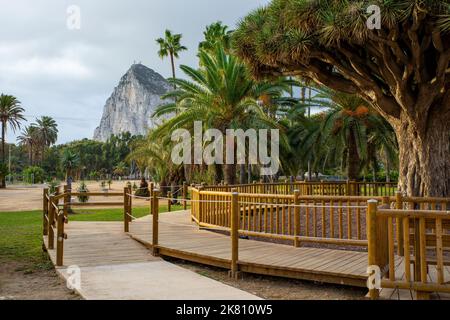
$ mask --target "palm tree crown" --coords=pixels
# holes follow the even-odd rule
[[[160,47],[158,54],[162,59],[166,57],[170,57],[171,61],[172,71],[172,75],[174,79],[176,77],[175,70],[175,64],[174,59],[179,57],[179,53],[183,51],[187,50],[187,47],[181,45],[182,34],[174,34],[169,30],[165,30],[165,37],[157,39],[156,41]]]

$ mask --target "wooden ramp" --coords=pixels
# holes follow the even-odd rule
[[[80,277],[79,287],[73,288],[84,298],[90,300],[235,300],[258,300],[259,298],[251,294],[197,274],[193,272],[152,256],[149,250],[129,237],[123,230],[123,222],[70,222],[67,226],[68,239],[64,243],[64,266],[57,268],[57,272],[70,283],[77,282],[74,277],[78,271]],[[49,254],[54,264],[56,260],[55,250],[49,250]]]
[[[328,283],[366,287],[367,279],[367,253],[359,252],[312,248],[296,248],[291,246],[258,241],[241,239],[239,243],[239,267],[241,271],[251,273],[284,277]],[[167,256],[229,269],[231,261],[231,241],[228,236],[204,230],[200,230],[191,220],[189,212],[178,212],[180,213],[161,214],[159,225],[159,251],[162,256]],[[136,240],[151,248],[152,234],[152,224],[150,216],[136,221],[130,225],[130,235]]]

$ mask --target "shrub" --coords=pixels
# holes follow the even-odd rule
[[[80,185],[77,190],[79,194],[80,193],[89,193],[89,191],[85,182],[83,180],[80,184]],[[82,195],[77,197],[79,202],[82,203],[87,203],[89,201],[89,197],[84,195]]]
[[[60,182],[55,180],[53,180],[48,183],[49,193],[51,194],[55,194],[59,185],[60,185]]]
[[[39,167],[35,166],[32,166],[27,168],[23,171],[24,181],[27,183],[43,183],[45,174],[43,169]]]

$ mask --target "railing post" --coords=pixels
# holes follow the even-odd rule
[[[372,268],[373,267],[377,267],[382,268],[378,263],[377,258],[378,257],[377,252],[377,212],[378,200],[368,200],[367,220],[367,228],[368,250],[368,266]],[[379,298],[379,292],[378,288],[369,287],[369,294],[370,298],[374,300]],[[373,282],[372,285],[376,285]]]
[[[124,232],[127,233],[129,232],[129,207],[128,209],[129,201],[128,190],[129,190],[126,186],[124,189]]]
[[[236,188],[232,190],[231,207],[231,262],[231,266],[230,277],[237,279],[239,274],[238,264],[239,256],[239,195]]]
[[[56,265],[59,266],[63,266],[63,259],[64,241],[66,238],[66,236],[64,232],[64,227],[66,220],[66,212],[68,209],[68,204],[70,204],[65,201],[64,202],[63,213],[57,212],[56,211],[57,217],[57,239],[56,260]],[[66,198],[63,199],[66,200]]]
[[[154,182],[151,182],[149,185],[149,193],[150,197],[149,206],[149,212],[151,215],[152,211],[151,211],[152,209],[152,204],[153,194],[154,186]]]
[[[168,212],[171,212],[172,198],[173,196],[171,191],[169,191],[167,196],[168,198],[168,204],[167,202],[168,208]]]
[[[50,196],[49,203],[48,225],[48,249],[50,250],[54,249],[54,231],[53,226],[54,228],[55,213],[55,209],[53,205],[54,201],[54,196]]]
[[[48,221],[48,208],[49,210],[48,203],[48,199],[49,189],[47,188],[46,187],[43,191],[43,236],[48,236],[48,228],[49,230]]]
[[[129,218],[128,223],[131,219],[131,216],[133,216],[133,205],[132,203],[133,199],[132,194],[133,196],[133,191],[132,187],[129,187],[128,190],[128,195],[129,193],[128,200],[128,214],[129,212],[128,220]]]
[[[154,189],[153,191],[152,200],[152,222],[153,220],[152,227],[153,227],[152,238],[153,256],[159,256],[158,243],[159,245],[159,200],[158,198],[159,194],[159,190]]]
[[[301,211],[299,205],[300,205],[300,201],[299,199],[300,195],[300,191],[295,189],[294,194],[294,206],[295,204],[294,211],[294,237],[295,235],[294,246],[299,248],[301,244],[299,239],[301,231],[300,220],[300,215]]]
[[[205,187],[201,186],[198,189],[198,215],[199,223],[205,222],[204,221],[204,206],[202,202],[202,192],[204,188]]]
[[[64,197],[63,199],[64,203],[64,213],[65,217],[68,217],[68,215],[71,210],[70,204],[71,200],[71,193],[72,191],[68,185],[66,185],[63,187]]]
[[[183,191],[182,195],[183,199],[183,210],[187,210],[187,201],[188,191],[188,187],[186,182],[183,182]]]
[[[403,234],[404,236],[403,227],[403,222],[402,220],[399,216],[397,219],[396,217],[396,221],[397,245],[397,254],[400,256],[404,256],[404,241]],[[402,210],[403,208],[403,197],[402,192],[398,191],[396,193],[396,200],[395,209],[398,210]]]

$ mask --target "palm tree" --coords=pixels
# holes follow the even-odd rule
[[[20,121],[26,120],[23,115],[24,109],[20,105],[20,103],[15,96],[1,94],[0,99],[0,120],[2,128],[1,127],[2,149],[2,163],[6,163],[6,152],[5,148],[6,142],[6,131],[9,124],[13,131],[20,128]],[[5,177],[1,177],[0,188],[5,188],[6,184]]]
[[[165,30],[165,38],[160,38],[155,41],[160,45],[160,49],[157,54],[163,59],[166,57],[170,57],[172,70],[172,77],[176,79],[175,64],[175,58],[179,58],[179,53],[183,51],[187,50],[187,47],[181,45],[182,34],[174,34],[169,30]],[[177,85],[174,85],[175,90]]]
[[[343,165],[347,170],[348,179],[353,180],[358,180],[361,171],[368,161],[372,160],[371,166],[377,165],[373,155],[376,148],[385,147],[392,156],[396,147],[396,142],[393,138],[393,129],[367,102],[358,96],[338,92],[325,88],[321,88],[313,101],[320,107],[328,109],[322,115],[322,122],[320,128],[320,132],[314,137],[320,141],[319,145],[323,151],[342,157],[341,158]]]
[[[128,169],[125,163],[124,162],[120,162],[114,169],[113,174],[117,176],[121,177],[125,176]]]
[[[127,160],[136,162],[140,168],[148,168],[150,171],[150,175],[163,186],[167,186],[171,175],[178,170],[181,166],[174,165],[171,159],[172,145],[170,141],[170,136],[166,136],[163,144],[160,139],[159,141],[155,140],[152,132],[144,139],[138,139],[133,144],[132,152],[128,155]],[[165,189],[161,191],[165,194],[169,190]]]
[[[44,160],[45,149],[56,143],[58,135],[57,122],[52,118],[44,115],[41,119],[37,119],[35,125],[37,129],[38,134],[41,145],[41,160]]]
[[[39,140],[38,129],[34,124],[30,124],[32,125],[25,127],[20,136],[17,138],[20,144],[26,147],[28,151],[29,164],[31,167],[34,163],[33,160],[33,156],[35,151],[34,147],[38,145],[39,144]]]
[[[70,178],[74,170],[78,168],[80,161],[79,155],[75,153],[68,149],[65,149],[62,156],[61,161],[62,168],[65,170],[67,183],[70,184],[69,182],[69,178]]]
[[[170,136],[170,132],[177,128],[192,129],[193,121],[202,121],[204,125],[218,130],[225,134],[227,129],[268,128],[273,128],[277,127],[276,121],[267,114],[262,103],[258,103],[264,95],[275,96],[281,96],[282,92],[287,91],[289,86],[284,83],[264,84],[258,83],[251,79],[244,64],[235,57],[226,54],[224,48],[218,47],[212,52],[201,50],[199,54],[201,65],[201,69],[196,69],[183,65],[180,68],[190,80],[176,79],[169,80],[180,89],[163,96],[176,101],[159,107],[155,113],[155,117],[172,114],[177,115],[163,124],[156,130],[155,135]],[[230,184],[234,184],[236,177],[236,166],[228,163],[225,167],[225,180]]]
[[[230,49],[231,45],[231,37],[232,31],[228,30],[228,26],[223,25],[221,21],[218,21],[206,27],[206,31],[204,31],[204,38],[206,39],[199,44],[199,50],[214,51],[217,46],[223,46],[227,53]]]

